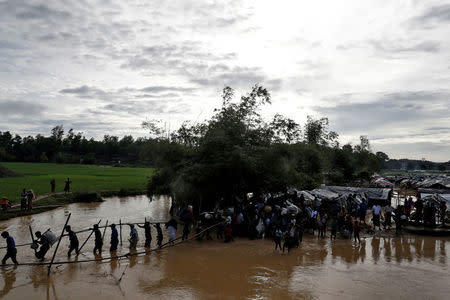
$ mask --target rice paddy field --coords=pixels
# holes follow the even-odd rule
[[[145,190],[147,185],[148,180],[155,171],[151,168],[142,168],[120,167],[89,165],[68,164],[40,163],[2,162],[2,165],[19,175],[18,177],[0,178],[0,197],[6,196],[12,204],[20,201],[20,194],[23,188],[31,189],[35,192],[36,196],[51,192],[50,180],[55,179],[56,183],[56,192],[63,192],[65,178],[69,177],[72,182],[71,187],[71,191],[76,192],[109,191],[117,191],[122,189],[139,190]]]

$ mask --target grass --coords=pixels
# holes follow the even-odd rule
[[[8,178],[0,178],[0,197],[5,196],[13,203],[20,202],[20,194],[23,188],[31,189],[35,192],[36,196],[49,193],[51,192],[50,182],[53,177],[56,181],[56,192],[63,192],[65,178],[69,177],[72,181],[71,188],[72,192],[116,191],[123,190],[141,191],[146,190],[148,179],[154,174],[154,169],[150,168],[135,168],[87,165],[69,164],[39,163],[26,163],[6,162],[1,164],[16,173],[23,176]]]

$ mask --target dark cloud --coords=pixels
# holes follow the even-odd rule
[[[138,90],[140,91],[150,93],[172,92],[192,92],[196,90],[196,88],[179,87],[175,86],[149,86]]]
[[[203,77],[199,78],[195,78],[190,80],[192,82],[205,87],[218,87],[229,86],[235,88],[247,88],[256,84],[260,84],[268,88],[273,91],[280,90],[282,82],[281,79],[269,79],[264,73],[261,69],[257,68],[235,67],[231,69],[224,68],[222,73],[220,69],[216,69],[212,72]]]
[[[190,112],[190,105],[176,101],[169,101],[160,99],[162,100],[144,101],[129,101],[121,103],[111,103],[98,108],[96,111],[100,111],[112,112],[131,115],[139,115],[148,114],[152,115],[173,114],[179,114],[186,113]]]
[[[447,116],[442,112],[450,110],[450,91],[409,91],[389,93],[381,93],[373,95],[347,94],[341,95],[337,97],[326,99],[327,106],[316,106],[313,109],[322,115],[329,117],[336,128],[345,132],[350,132],[373,131],[379,128],[399,128],[403,124],[407,123],[417,130],[423,130],[423,125],[427,122],[435,122],[439,120],[445,124],[445,119]],[[361,102],[368,98],[370,102]],[[420,120],[420,125],[416,122]]]
[[[15,50],[22,49],[24,48],[20,45],[16,43],[10,42],[6,40],[0,40],[0,50],[4,49],[11,50]]]
[[[8,118],[12,116],[25,116],[40,115],[47,107],[41,104],[26,101],[16,100],[12,101],[11,99],[6,101],[0,101],[0,115]]]
[[[111,98],[114,96],[113,95],[99,88],[87,86],[88,85],[84,85],[82,86],[73,88],[69,88],[63,89],[59,91],[61,94],[69,94],[74,95],[81,98],[93,98],[106,99]]]
[[[438,23],[445,23],[450,22],[450,4],[444,4],[442,5],[434,6],[428,9],[422,14],[414,18],[413,17],[412,23],[415,25],[429,26],[431,24],[438,25]]]
[[[57,19],[66,20],[71,17],[71,14],[67,11],[55,9],[48,6],[44,4],[33,4],[28,1],[18,0],[8,0],[0,3],[0,11],[4,11],[15,16],[16,18],[24,20],[43,19],[41,20]]]

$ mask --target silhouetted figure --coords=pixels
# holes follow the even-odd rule
[[[72,182],[70,178],[68,177],[67,179],[66,177],[64,191],[65,193],[69,193],[70,191],[70,186],[71,182]]]
[[[36,258],[37,258],[42,261],[43,260],[44,260],[46,254],[50,248],[50,242],[46,235],[42,235],[40,231],[38,231],[34,234],[36,235],[37,239],[35,242],[41,245],[39,249],[35,254]]]
[[[115,224],[111,224],[110,226],[111,230],[110,251],[111,252],[113,252],[117,250],[117,248],[119,241],[118,236],[118,232]]]
[[[163,233],[159,223],[158,222],[155,226],[155,227],[157,231],[157,243],[158,247],[161,247],[162,245],[163,237]]]
[[[51,188],[51,192],[54,193],[55,191],[56,183],[55,179],[52,179],[50,182]]]
[[[71,226],[69,225],[68,224],[65,228],[65,229],[68,234],[70,243],[68,253],[68,257],[70,257],[72,252],[73,251],[75,250],[76,255],[79,255],[79,241],[75,232],[71,230]]]
[[[278,226],[275,231],[273,239],[275,244],[275,250],[277,250],[278,246],[282,251],[281,242],[282,234],[283,234],[281,229]]]
[[[100,253],[101,255],[103,243],[101,231],[99,229],[98,224],[94,224],[93,229],[95,237],[95,245],[93,251],[94,255],[97,254],[97,250],[99,255]]]
[[[29,190],[27,193],[27,208],[30,212],[31,211],[33,206],[33,202],[35,198],[35,196],[33,190]]]
[[[353,231],[355,243],[357,240],[359,244],[361,243],[360,236],[360,231],[361,229],[358,221],[355,220],[354,222]]]
[[[16,259],[17,251],[13,237],[9,235],[10,234],[6,231],[2,231],[1,235],[5,240],[6,238],[7,248],[6,253],[3,259],[2,260],[2,264],[5,265],[7,260],[8,260],[10,257],[14,264],[18,264],[17,260]]]
[[[145,247],[148,248],[151,246],[152,237],[151,233],[151,229],[150,222],[146,221],[145,222],[143,226],[139,225],[137,226],[144,229],[145,231]]]
[[[182,239],[183,241],[188,239],[188,238],[190,231],[191,224],[193,221],[193,208],[190,204],[188,207],[181,212],[180,217],[181,221],[184,222]]]
[[[21,210],[26,210],[27,208],[27,193],[25,187],[22,192],[20,197],[21,201],[20,204],[21,202]]]
[[[423,209],[424,205],[423,204],[423,200],[419,198],[418,198],[414,205],[416,210],[415,219],[415,223],[418,224],[422,221],[423,217]]]

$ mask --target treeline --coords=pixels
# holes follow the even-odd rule
[[[441,163],[433,162],[425,160],[398,159],[390,159],[385,163],[384,168],[387,170],[406,170],[411,171],[415,170],[436,171],[443,171],[450,170],[450,161]]]
[[[216,110],[212,118],[198,124],[185,123],[176,131],[169,134],[154,122],[147,122],[143,124],[155,138],[155,147],[145,155],[158,168],[158,172],[149,181],[148,190],[150,194],[171,194],[178,203],[190,202],[200,207],[212,207],[217,201],[232,202],[237,198],[243,199],[247,193],[282,192],[289,188],[312,189],[323,183],[332,184],[341,184],[369,179],[372,174],[381,170],[389,156],[381,152],[372,153],[368,138],[361,135],[361,144],[353,146],[349,144],[341,146],[338,142],[338,134],[329,130],[328,120],[309,117],[303,126],[290,119],[277,114],[270,122],[266,122],[258,113],[261,106],[271,104],[270,93],[262,87],[256,85],[249,94],[241,97],[239,101],[233,101],[234,91],[228,87],[223,90],[222,106]]]
[[[105,135],[102,140],[87,139],[81,132],[75,133],[72,128],[65,134],[63,126],[60,125],[53,128],[49,136],[40,135],[23,137],[17,134],[13,136],[9,131],[0,132],[0,161],[44,162],[71,163],[96,164],[116,164],[120,162],[130,164],[138,164],[146,159],[141,159],[140,155],[143,150],[148,144],[148,139],[141,138],[135,139],[131,135],[125,136],[120,139],[116,136]]]
[[[270,93],[262,87],[256,85],[250,93],[235,101],[233,90],[228,87],[223,90],[221,107],[216,109],[211,119],[196,124],[184,123],[177,131],[167,132],[156,122],[145,122],[141,124],[150,132],[150,138],[135,138],[131,136],[120,137],[107,135],[101,140],[87,139],[81,132],[75,133],[71,128],[66,134],[62,125],[54,127],[48,137],[42,135],[22,137],[7,132],[0,132],[0,161],[50,162],[96,164],[128,164],[155,167],[159,171],[150,179],[148,190],[150,194],[170,194],[178,201],[209,205],[218,200],[231,201],[237,197],[242,198],[246,193],[281,192],[288,188],[313,189],[323,183],[330,184],[342,184],[368,180],[373,173],[380,171],[388,160],[388,156],[382,152],[372,153],[368,138],[362,135],[358,145],[339,145],[337,133],[329,130],[329,124],[327,118],[315,119],[309,116],[305,124],[298,124],[293,120],[277,114],[269,122],[264,120],[259,113],[261,107],[271,103]]]

